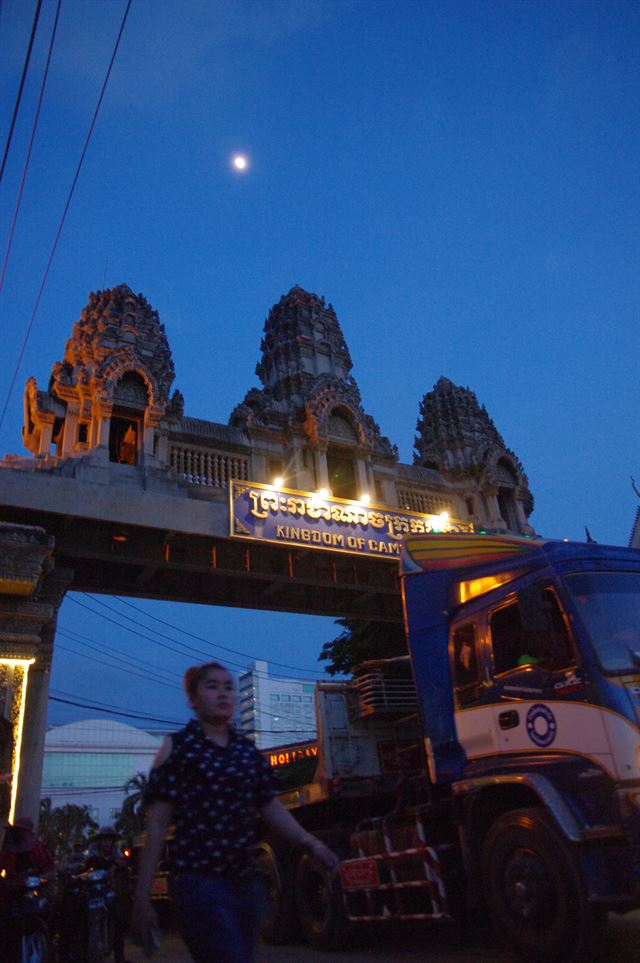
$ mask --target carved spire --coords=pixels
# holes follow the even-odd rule
[[[174,367],[164,327],[160,322],[158,313],[152,309],[142,294],[135,295],[125,283],[112,289],[92,293],[67,343],[63,360],[52,367],[49,389],[55,396],[69,400],[69,392],[82,385],[91,386],[101,401],[113,401],[113,390],[123,375],[129,372],[137,372],[146,383],[154,406],[164,409],[169,399],[169,390],[175,375]]]
[[[437,465],[442,468],[469,468],[489,447],[496,446],[505,450],[505,444],[484,406],[480,406],[473,391],[456,385],[443,375],[438,381],[433,390],[425,395],[420,405],[421,418],[417,422],[418,434],[414,443],[416,451],[414,458],[414,464],[430,467]]]
[[[274,305],[266,320],[261,345],[262,357],[255,370],[264,387],[251,389],[231,414],[230,424],[237,428],[266,427],[278,430],[288,427],[304,431],[315,446],[327,442],[334,431],[350,432],[356,445],[396,458],[397,452],[387,439],[381,436],[378,425],[362,408],[359,389],[351,373],[352,363],[348,348],[333,307],[317,295],[295,286]]]
[[[533,511],[533,499],[523,467],[514,452],[508,449],[484,406],[480,405],[473,391],[456,385],[445,377],[441,377],[432,391],[426,394],[421,403],[415,443],[414,464],[438,469],[451,479],[475,478],[483,489],[489,491],[513,490],[522,505],[522,509],[527,516]]]
[[[295,285],[271,310],[264,325],[264,334],[261,344],[262,358],[256,368],[256,374],[275,400],[303,401],[316,377],[324,374],[342,381],[350,381],[351,358],[333,307],[322,298]]]

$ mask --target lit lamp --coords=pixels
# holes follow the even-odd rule
[[[12,727],[12,736],[13,744],[9,773],[2,773],[2,776],[9,776],[11,780],[11,791],[8,821],[13,822],[15,812],[20,764],[20,759],[26,699],[27,683],[29,666],[35,662],[34,658],[25,659],[0,657],[0,684],[5,690],[5,698],[10,699],[9,712],[5,709],[5,717]]]

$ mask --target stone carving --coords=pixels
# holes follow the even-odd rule
[[[441,377],[432,391],[425,395],[420,405],[420,418],[417,423],[414,464],[426,467],[437,467],[446,478],[475,479],[481,488],[512,488],[528,516],[533,509],[533,498],[529,490],[527,477],[517,456],[508,449],[484,407],[479,404],[473,391],[456,385],[445,377]]]
[[[398,451],[363,407],[349,350],[333,306],[323,298],[296,285],[273,306],[265,321],[256,373],[260,381],[232,411],[227,425],[186,417],[184,398],[179,390],[168,397],[175,373],[164,328],[144,297],[125,285],[92,294],[68,341],[62,360],[53,364],[48,391],[41,391],[32,377],[25,390],[24,442],[35,457],[27,469],[108,479],[103,467],[116,462],[154,475],[153,484],[179,485],[196,498],[195,488],[207,489],[207,497],[221,497],[229,477],[247,477],[263,483],[280,475],[304,491],[328,486],[340,460],[348,467],[341,480],[341,497],[360,498],[364,493],[391,507],[409,501],[415,505],[444,504],[490,529],[525,531],[533,502],[524,470],[471,390],[442,377],[421,402],[413,465],[399,465]]]
[[[110,417],[114,401],[147,414],[147,423],[156,425],[169,405],[169,390],[176,375],[164,327],[156,313],[141,294],[136,295],[124,284],[113,289],[92,293],[67,343],[63,359],[53,364],[47,392],[38,391],[35,379],[29,379],[25,395],[26,424],[23,434],[26,447],[35,454],[47,456],[49,443],[57,440],[67,454],[77,453],[77,438],[69,438],[61,445],[67,414],[81,412],[83,420],[88,422],[92,414],[98,417]],[[50,426],[50,433],[43,433],[44,426]],[[69,431],[76,431],[74,422]],[[59,419],[58,431],[54,419]]]
[[[329,421],[334,412],[342,415],[353,430],[357,444],[362,450],[374,451],[386,457],[397,458],[397,450],[380,433],[378,425],[362,408],[359,389],[351,373],[352,363],[349,351],[333,307],[317,295],[295,286],[273,307],[266,320],[261,345],[262,357],[256,368],[256,373],[262,382],[263,389],[251,389],[231,414],[230,425],[240,428],[303,428],[313,446],[327,445]]]

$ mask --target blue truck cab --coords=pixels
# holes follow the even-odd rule
[[[469,891],[485,904],[496,929],[521,955],[535,960],[586,959],[593,952],[608,909],[623,911],[640,906],[640,553],[630,549],[508,536],[443,534],[407,538],[400,563],[404,616],[430,781],[458,828]]]

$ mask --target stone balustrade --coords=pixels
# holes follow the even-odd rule
[[[173,443],[170,447],[170,467],[179,474],[188,484],[222,489],[227,488],[230,479],[248,480],[249,476],[249,462],[247,458],[226,453],[217,452],[203,447],[180,445]]]

